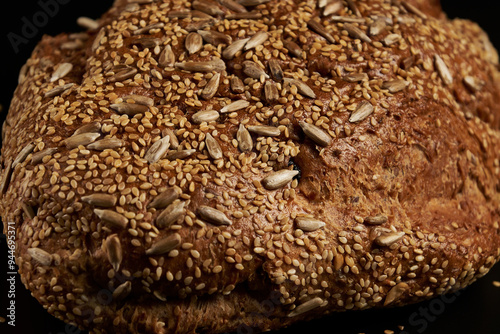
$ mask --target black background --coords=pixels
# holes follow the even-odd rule
[[[497,265],[488,275],[458,294],[436,299],[426,302],[401,308],[340,313],[309,322],[299,324],[280,331],[279,334],[306,333],[310,330],[326,333],[339,333],[354,334],[358,333],[381,334],[390,329],[396,333],[456,334],[469,333],[495,334],[500,333],[500,287],[494,287],[492,281],[500,281],[500,265]],[[1,76],[0,103],[3,107],[0,117],[2,123],[8,109],[9,103],[17,83],[18,72],[43,34],[55,35],[61,32],[76,32],[81,30],[76,24],[76,19],[81,16],[97,18],[111,5],[112,0],[93,1],[77,0],[59,0],[60,5],[46,24],[39,28],[37,33],[24,44],[19,44],[19,50],[14,50],[7,36],[11,32],[19,34],[23,26],[23,17],[30,19],[42,9],[37,1],[14,0],[3,2],[0,10],[1,40]],[[16,285],[16,328],[9,326],[5,323],[0,323],[0,333],[9,334],[49,334],[86,334],[59,321],[48,314],[25,289],[18,277]],[[442,4],[449,17],[468,18],[480,24],[483,29],[487,31],[495,47],[500,50],[500,38],[498,1],[487,0],[465,1],[443,0]],[[4,235],[0,239],[0,316],[6,318],[7,296],[6,280],[7,250]],[[42,2],[53,2],[56,0],[42,0]]]

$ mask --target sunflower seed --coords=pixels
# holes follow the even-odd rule
[[[74,132],[72,136],[74,136],[85,133],[99,133],[101,129],[101,123],[96,121],[84,125],[79,128]]]
[[[110,194],[99,193],[95,193],[90,195],[84,196],[80,199],[84,202],[94,206],[103,207],[112,207],[116,205],[117,200],[116,196],[114,196]]]
[[[99,47],[100,47],[103,40],[106,34],[106,30],[104,26],[98,33],[95,38],[92,44],[92,52],[96,52]]]
[[[24,212],[28,218],[28,219],[32,219],[37,216],[36,215],[34,208],[26,202],[22,202],[21,205],[21,207]]]
[[[200,30],[213,26],[216,22],[216,20],[212,18],[208,19],[204,19],[196,21],[194,21],[190,23],[185,27],[186,31],[191,32]]]
[[[31,158],[31,162],[34,166],[35,165],[41,162],[45,156],[49,156],[53,154],[57,151],[57,148],[48,148],[46,149],[33,154]]]
[[[243,6],[248,7],[257,6],[261,4],[264,4],[272,0],[238,0],[238,3],[242,5]]]
[[[278,127],[271,126],[258,125],[254,126],[250,126],[246,129],[250,132],[254,133],[260,136],[267,136],[271,137],[280,136],[281,132]]]
[[[267,78],[265,79],[269,78],[269,75],[256,63],[252,61],[244,61],[243,64],[243,72],[248,76],[255,79],[259,79],[262,77]]]
[[[220,115],[216,110],[205,110],[207,111],[202,111],[195,113],[192,117],[192,121],[196,124],[200,124],[204,122],[209,122],[214,121],[218,119]]]
[[[249,12],[245,13],[237,13],[229,14],[225,16],[225,19],[230,20],[237,20],[250,19],[248,20],[255,19],[259,19],[263,17],[262,13],[256,12]]]
[[[51,254],[44,250],[40,248],[29,248],[28,247],[27,252],[32,258],[33,259],[39,263],[44,266],[50,266],[52,262],[53,258]]]
[[[297,226],[297,227],[306,232],[310,232],[315,231],[325,226],[325,222],[321,221],[317,219],[305,217],[298,217],[294,219]]]
[[[151,165],[155,163],[163,157],[167,151],[170,145],[170,136],[166,136],[158,140],[153,144],[151,146],[146,153],[144,157],[144,159],[148,161]]]
[[[211,158],[215,160],[221,159],[223,157],[223,153],[221,148],[219,144],[215,138],[209,133],[206,134],[205,143],[206,147]]]
[[[49,98],[60,95],[74,86],[74,83],[70,83],[60,86],[56,87],[50,90],[45,93],[44,97]]]
[[[136,68],[128,67],[117,72],[117,73],[110,77],[108,79],[109,82],[119,82],[124,81],[133,77],[137,74],[138,70]]]
[[[302,48],[297,44],[294,42],[290,40],[284,40],[283,42],[284,46],[290,53],[292,55],[298,58],[302,58],[304,56],[302,55],[303,51]]]
[[[160,45],[161,44],[161,40],[159,38],[143,37],[142,38],[138,38],[132,41],[132,45],[134,45],[138,46],[143,49],[152,49]]]
[[[215,18],[212,16],[204,12],[197,10],[192,10],[191,13],[191,17],[194,18],[206,19],[210,19],[214,20]]]
[[[124,101],[131,100],[135,102],[137,104],[148,106],[150,106],[149,107],[154,105],[154,101],[152,98],[142,95],[130,94],[132,95],[125,96],[123,99]]]
[[[320,8],[324,8],[330,1],[334,1],[332,0],[318,0],[317,3],[317,7]]]
[[[245,44],[244,49],[244,51],[251,50],[249,49],[255,48],[263,44],[269,37],[268,33],[264,31],[259,31],[251,37],[249,41]]]
[[[233,102],[228,105],[224,106],[220,111],[220,113],[227,113],[236,111],[247,108],[250,104],[251,103],[245,100],[238,100]]]
[[[287,78],[284,78],[285,85],[287,85],[290,87],[293,85],[297,87],[298,92],[303,95],[312,98],[316,98],[316,95],[312,89],[305,83],[300,80]]]
[[[120,266],[123,259],[123,254],[120,240],[116,234],[112,234],[105,239],[104,244],[104,249],[107,256],[108,260],[112,266],[116,273],[118,271]]]
[[[175,201],[177,199],[178,199],[181,193],[180,189],[176,187],[170,187],[158,195],[149,203],[147,207],[148,209],[150,208],[161,209],[165,208]]]
[[[100,25],[99,24],[97,21],[88,17],[80,17],[78,18],[77,19],[77,24],[81,27],[89,30],[93,30],[98,29]]]
[[[125,114],[129,116],[129,117],[133,117],[138,114],[143,114],[148,111],[149,111],[149,107],[141,104],[133,103],[120,103],[116,104],[111,104],[110,107],[114,110],[121,114]]]
[[[372,40],[361,30],[361,29],[354,25],[350,23],[344,23],[344,28],[349,34],[352,38],[359,39],[370,44]]]
[[[203,46],[203,40],[200,34],[199,34],[195,32],[190,32],[185,39],[185,46],[189,54],[193,54],[199,51]]]
[[[209,1],[202,0],[198,1],[197,0],[193,1],[192,6],[194,9],[210,15],[213,16],[223,15],[224,13],[217,5],[216,3]]]
[[[330,1],[324,8],[323,11],[323,15],[326,16],[327,16],[338,13],[338,12],[344,8],[342,1],[338,0],[332,0],[334,1]]]
[[[252,150],[253,146],[253,141],[251,136],[249,132],[242,123],[240,125],[236,135],[237,140],[239,149],[243,152],[247,152]]]
[[[171,45],[166,45],[159,57],[159,61],[158,62],[160,66],[165,67],[170,67],[174,66],[175,62],[175,55],[173,51],[172,50]]]
[[[278,89],[274,83],[270,81],[267,81],[264,87],[264,91],[266,100],[270,103],[274,102],[279,99],[279,93]]]
[[[232,41],[232,40],[231,36],[225,34],[217,31],[208,30],[197,30],[198,34],[201,35],[201,36],[206,43],[211,44],[215,46],[222,44],[230,45]]]
[[[321,306],[326,302],[320,297],[316,297],[312,299],[305,302],[298,306],[290,312],[287,316],[289,318],[297,316],[303,314]]]
[[[386,215],[380,214],[379,215],[373,216],[371,216],[364,218],[364,223],[372,225],[380,225],[385,223],[388,221],[388,217]]]
[[[403,59],[401,65],[404,70],[408,70],[415,64],[416,60],[416,59],[415,55],[413,55]]]
[[[179,69],[184,70],[191,72],[211,72],[213,71],[220,72],[226,69],[225,63],[220,58],[216,58],[210,61],[200,62],[191,61],[193,62],[175,63],[175,67]]]
[[[9,161],[6,166],[2,174],[1,173],[2,179],[2,180],[0,184],[0,194],[4,195],[6,192],[9,186],[12,174],[12,169],[13,171],[12,165],[12,161]]]
[[[366,21],[364,18],[350,17],[334,15],[333,15],[328,18],[328,20],[333,22],[350,23],[365,23]]]
[[[230,85],[231,89],[233,92],[234,93],[240,94],[244,92],[244,85],[240,78],[236,76],[232,76],[230,80]]]
[[[405,232],[387,232],[389,233],[384,233],[374,239],[375,243],[380,246],[389,246],[397,242],[403,238],[405,234]]]
[[[87,145],[87,148],[90,149],[94,150],[103,151],[107,149],[114,149],[122,147],[125,143],[121,140],[116,138],[106,138]]]
[[[116,302],[120,302],[121,301],[129,296],[132,290],[132,285],[131,281],[127,281],[127,282],[121,284],[113,291],[112,296],[112,300]]]
[[[165,254],[169,252],[177,247],[181,244],[181,238],[180,234],[176,233],[173,234],[168,236],[152,244],[150,248],[146,250],[146,255],[160,255]]]
[[[234,58],[237,53],[237,52],[242,51],[245,45],[250,39],[251,38],[246,38],[244,39],[236,40],[226,48],[225,49],[222,53],[222,57],[227,60],[230,60]]]
[[[399,92],[403,90],[407,87],[408,84],[409,83],[404,80],[400,79],[396,79],[388,81],[387,81],[382,84],[382,89],[386,89],[389,90],[390,93],[395,93]]]
[[[165,136],[169,136],[170,140],[170,144],[169,148],[176,150],[179,146],[180,145],[177,137],[174,131],[170,128],[165,128],[162,132],[162,136],[165,137]]]
[[[75,135],[66,139],[62,141],[68,149],[72,149],[77,147],[81,145],[85,146],[95,141],[100,135],[99,133],[84,133],[76,135]]]
[[[368,80],[368,75],[365,73],[351,73],[342,77],[343,80],[352,83],[359,82]]]
[[[481,90],[485,84],[485,82],[484,81],[474,77],[470,76],[465,76],[467,77],[464,77],[463,81],[466,87],[470,89],[471,91],[476,92]]]
[[[352,123],[361,121],[368,117],[370,115],[371,115],[374,109],[373,105],[368,101],[364,100],[359,103],[358,104],[356,109],[351,115],[348,121]]]
[[[240,4],[235,1],[231,0],[218,0],[219,4],[220,4],[228,9],[237,13],[246,13],[247,11],[247,10],[244,6]]]
[[[184,213],[184,207],[187,202],[181,201],[177,201],[179,202],[174,202],[167,207],[160,213],[156,219],[156,223],[157,227],[162,228],[168,228],[180,218]]]
[[[329,42],[333,44],[335,43],[335,39],[334,38],[326,29],[322,24],[312,19],[307,22],[307,24],[310,29],[317,33],[319,35],[323,37]]]
[[[453,77],[449,69],[443,60],[439,55],[435,55],[435,65],[440,76],[443,81],[446,85],[451,85],[453,82]]]
[[[127,226],[128,222],[128,219],[122,215],[115,211],[110,210],[94,209],[94,213],[104,222],[109,224],[111,227],[115,227],[123,229]]]
[[[73,64],[69,63],[61,63],[56,70],[55,70],[50,79],[50,82],[54,82],[66,76],[73,68]]]
[[[275,81],[280,82],[283,80],[284,75],[281,67],[279,63],[276,59],[270,59],[268,62],[268,64],[271,74],[272,77]]]
[[[19,164],[24,162],[30,153],[32,153],[35,147],[37,147],[34,145],[36,144],[30,143],[24,147],[17,155],[12,164],[12,168],[14,168]]]
[[[196,152],[196,149],[189,149],[185,150],[175,151],[171,151],[164,157],[167,159],[172,161],[175,160],[180,159],[184,159],[190,156]]]
[[[359,10],[357,6],[354,2],[353,0],[346,0],[348,7],[349,7],[355,16],[361,17],[362,16],[360,11]]]
[[[384,306],[386,306],[392,303],[401,297],[404,293],[410,289],[409,285],[408,284],[403,282],[399,282],[394,286],[390,289],[386,296],[386,298],[384,302]]]
[[[162,22],[158,22],[160,23],[155,23],[142,28],[137,29],[133,31],[133,35],[136,35],[148,33],[152,30],[157,29],[161,29],[166,25]]]
[[[401,35],[397,34],[390,34],[386,36],[385,36],[383,40],[382,41],[386,46],[390,46],[398,42],[402,38]]]
[[[387,25],[386,20],[383,18],[378,18],[370,25],[369,30],[369,34],[372,36],[376,36],[380,34],[380,33],[384,31]]]
[[[140,10],[140,5],[135,3],[130,3],[126,5],[123,10],[124,13],[132,13],[136,12]]]
[[[214,74],[202,91],[200,95],[201,98],[208,100],[214,97],[219,87],[220,79],[220,74],[219,72]]]
[[[331,144],[332,138],[324,131],[318,127],[312,124],[310,124],[306,122],[299,122],[299,124],[302,129],[307,137],[311,139],[312,141],[321,146],[327,146]]]
[[[423,19],[427,19],[427,15],[425,14],[413,5],[405,1],[401,2],[402,6],[409,12],[416,15],[421,18]]]
[[[218,226],[223,225],[231,225],[232,221],[222,212],[218,210],[208,206],[200,206],[197,210],[197,214],[199,215],[201,219]]]
[[[291,182],[294,177],[298,175],[299,171],[293,170],[284,169],[274,172],[273,172],[266,176],[261,182],[264,187],[269,190],[275,190],[282,187]]]
[[[172,18],[183,19],[191,17],[191,11],[189,10],[174,10],[169,12],[168,12],[167,16],[168,18]]]

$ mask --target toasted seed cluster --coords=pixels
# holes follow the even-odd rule
[[[468,21],[445,21],[438,9],[420,8],[415,1],[355,0],[282,1],[274,0],[119,0],[101,20],[78,19],[85,32],[44,38],[20,72],[18,87],[2,130],[1,217],[16,224],[17,260],[24,283],[53,316],[97,333],[184,333],[200,329],[215,333],[235,331],[245,322],[264,331],[332,311],[401,305],[462,288],[488,272],[500,257],[500,131],[498,57],[483,31]],[[205,314],[215,314],[225,321],[214,320]],[[263,305],[272,299],[272,312]]]

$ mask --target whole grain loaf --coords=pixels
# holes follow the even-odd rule
[[[220,333],[253,328],[259,331],[276,329],[332,312],[405,305],[463,288],[487,273],[500,257],[500,80],[498,56],[484,32],[473,22],[447,19],[437,1],[415,0],[217,0],[118,0],[100,20],[78,19],[84,31],[43,38],[24,67],[2,131],[0,206],[2,220],[16,225],[16,258],[23,283],[51,315],[94,333]]]

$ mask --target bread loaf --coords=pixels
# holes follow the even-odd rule
[[[476,24],[463,20],[447,20],[437,1],[357,0],[202,0],[188,1],[118,0],[99,21],[79,20],[88,29],[82,33],[44,37],[23,68],[2,133],[0,211],[3,220],[16,226],[16,259],[24,285],[51,315],[93,333],[223,333],[251,327],[258,331],[273,330],[335,311],[401,306],[463,288],[487,273],[500,258],[500,80],[498,56],[485,34]]]

